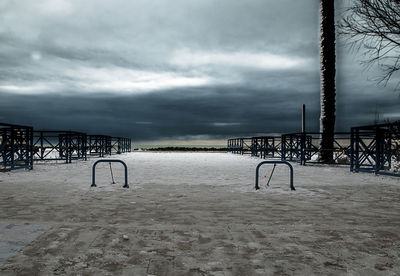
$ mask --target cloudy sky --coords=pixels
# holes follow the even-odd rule
[[[177,139],[223,139],[234,136],[249,136],[265,133],[296,132],[300,130],[301,104],[307,104],[307,125],[309,131],[317,131],[319,126],[319,99],[318,0],[312,0],[136,0],[17,0],[0,0],[0,122],[31,125],[38,129],[66,129],[117,136],[128,136],[138,141]],[[386,87],[377,86],[373,80],[378,75],[373,69],[366,71],[359,63],[361,56],[350,52],[339,38],[337,53],[337,131],[348,131],[350,126],[373,123],[377,113],[381,119],[400,119],[399,105],[400,97],[391,84]],[[341,0],[337,7],[339,13],[343,5]]]

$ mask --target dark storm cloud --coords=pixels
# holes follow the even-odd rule
[[[2,101],[0,108],[0,118],[8,118],[15,123],[26,123],[35,125],[36,129],[69,129],[99,133],[129,136],[137,140],[172,138],[177,138],[181,136],[208,136],[225,138],[231,135],[248,135],[252,133],[288,131],[294,129],[298,129],[299,124],[296,119],[300,110],[299,106],[288,104],[286,99],[287,95],[281,91],[274,91],[270,93],[260,90],[246,90],[233,87],[208,87],[199,89],[175,91],[170,91],[134,96],[113,96],[109,95],[95,98],[84,96],[39,95],[33,96],[7,95],[7,101]],[[300,102],[310,94],[300,95],[295,91],[289,92],[294,102]],[[316,100],[310,102],[314,115],[317,111]],[[17,107],[21,105],[25,107],[22,115]],[[201,93],[204,88],[207,93]]]
[[[94,133],[129,136],[140,140],[193,137],[216,137],[222,138],[262,133],[291,132],[299,130],[301,104],[306,103],[309,130],[318,130],[319,104],[318,43],[318,1],[268,0],[190,0],[134,0],[99,0],[77,1],[52,0],[34,1],[0,1],[1,18],[0,25],[0,121],[30,125],[44,129],[68,129]],[[400,116],[396,110],[400,98],[388,88],[378,88],[367,81],[362,69],[339,41],[338,56],[338,109],[337,130],[346,130],[353,125],[371,123],[376,112],[392,119]]]
[[[186,137],[202,137],[225,138],[233,136],[247,136],[257,134],[273,133],[296,132],[300,130],[301,103],[307,103],[307,126],[310,131],[318,131],[318,118],[319,110],[318,91],[304,93],[295,90],[291,91],[283,91],[247,90],[243,87],[205,87],[198,88],[168,91],[132,96],[126,96],[104,95],[100,97],[79,96],[41,95],[31,96],[7,95],[6,100],[1,102],[0,109],[0,119],[6,118],[15,123],[25,123],[34,125],[38,129],[67,129],[111,135],[128,136],[137,140],[160,139]],[[372,100],[363,100],[353,106],[351,112],[340,112],[338,119],[339,130],[346,131],[355,124],[369,124],[374,119],[370,112],[375,110],[375,104],[386,106],[391,112],[396,112],[398,104],[389,100],[381,99],[377,96]],[[24,106],[24,112],[20,112],[19,106]],[[207,92],[201,93],[204,88]],[[289,96],[291,101],[286,100]]]

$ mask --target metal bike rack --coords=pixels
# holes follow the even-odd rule
[[[97,161],[93,164],[92,171],[92,183],[91,187],[97,187],[95,183],[95,168],[98,163],[106,163],[110,162],[115,163],[119,163],[123,164],[123,165],[125,169],[125,186],[124,184],[123,188],[129,188],[128,181],[127,165],[122,160],[114,159],[102,159]]]
[[[255,188],[256,190],[260,189],[259,184],[258,186],[259,180],[259,171],[260,167],[264,164],[285,164],[289,167],[290,171],[290,186],[291,190],[295,190],[295,188],[293,182],[293,168],[291,164],[289,162],[280,160],[278,161],[279,160],[275,161],[271,160],[269,161],[264,161],[258,164],[256,168],[256,175]]]

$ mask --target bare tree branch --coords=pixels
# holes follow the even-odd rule
[[[400,0],[354,0],[354,4],[345,11],[344,16],[338,26],[339,34],[347,38],[348,46],[353,50],[362,51],[366,59],[363,63],[370,69],[372,65],[376,65],[382,70],[383,75],[377,78],[378,83],[386,85],[393,75],[400,72]],[[396,86],[400,88],[400,81]]]

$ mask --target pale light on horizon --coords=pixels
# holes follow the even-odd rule
[[[240,67],[255,68],[267,70],[281,70],[295,68],[303,66],[306,66],[312,62],[312,60],[308,58],[304,58],[274,54],[266,52],[258,52],[260,53],[238,51],[229,53],[230,52],[216,52],[194,51],[187,49],[181,49],[173,52],[170,62],[172,65],[176,65],[182,67],[193,67],[211,65],[215,65],[235,67]]]

